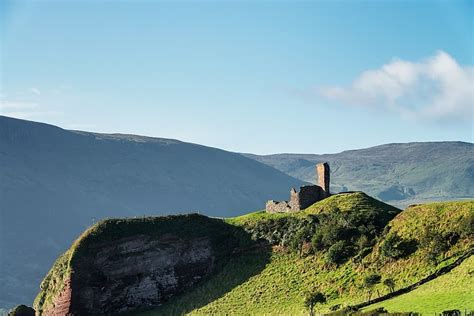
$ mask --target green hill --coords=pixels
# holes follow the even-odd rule
[[[410,207],[393,218],[399,211],[362,193],[354,193],[334,196],[315,204],[306,210],[296,214],[270,214],[259,212],[229,219],[229,223],[242,226],[256,238],[264,238],[273,244],[270,261],[259,252],[250,252],[232,261],[217,274],[194,289],[155,310],[139,315],[178,315],[183,313],[200,314],[271,314],[302,315],[307,313],[304,304],[305,292],[319,290],[327,296],[327,302],[319,308],[321,312],[330,312],[329,307],[340,305],[339,308],[367,301],[368,292],[364,282],[365,277],[375,273],[381,275],[381,283],[374,287],[372,297],[385,294],[390,290],[382,282],[387,279],[392,279],[396,290],[410,285],[426,277],[453,262],[473,246],[472,223],[474,214],[474,201],[438,203]],[[332,249],[311,250],[312,245],[304,244],[292,252],[292,235],[300,237],[305,235],[297,232],[308,223],[314,223],[310,218],[315,214],[331,214],[338,213],[340,220],[357,220],[358,216],[349,214],[360,214],[365,221],[365,227],[374,226],[376,236],[372,244],[360,235],[354,244],[355,249],[346,261],[338,263],[330,262],[328,255]],[[438,302],[433,308],[438,312],[453,308],[453,301],[459,309],[474,309],[474,294],[462,290],[463,296],[459,296],[459,290],[448,288],[445,292],[450,299]],[[264,266],[262,271],[215,299],[213,293],[224,287],[240,273],[250,270],[256,266]],[[447,280],[461,271],[474,269],[472,257],[460,267],[444,276]],[[469,289],[471,279],[463,273],[457,281],[459,288]],[[391,311],[408,309],[390,302]],[[439,280],[435,279],[416,291],[422,291]],[[391,248],[386,245],[398,235]],[[427,242],[432,239],[439,241],[442,245]],[[357,228],[370,235],[362,225]],[[442,243],[449,235],[452,242]],[[338,230],[337,225],[332,222],[332,230]],[[316,226],[325,229],[320,221]],[[432,310],[429,306],[419,311]],[[283,228],[288,234],[282,233],[279,228]],[[204,304],[195,304],[203,301],[210,303]],[[412,297],[410,293],[402,297]],[[378,228],[377,224],[385,224]],[[413,307],[425,306],[418,304]],[[376,306],[386,306],[382,303]]]
[[[262,211],[224,220],[210,219],[200,216],[128,220],[117,232],[102,224],[94,227],[83,235],[66,254],[69,268],[76,257],[104,238],[114,240],[121,237],[144,233],[160,236],[171,231],[187,237],[190,230],[198,235],[212,236],[213,244],[222,259],[215,271],[197,284],[152,310],[137,312],[136,315],[239,314],[306,315],[307,311],[304,303],[306,294],[319,291],[325,295],[326,302],[316,307],[318,312],[329,312],[354,306],[396,291],[411,290],[406,294],[376,304],[394,311],[441,311],[447,309],[474,309],[472,284],[473,259],[467,255],[474,247],[474,201],[432,203],[410,207],[403,211],[372,198],[361,192],[334,195],[297,213],[271,214]],[[56,274],[63,275],[63,259],[59,259],[44,282],[36,302],[47,302],[61,283],[61,278],[50,278]],[[367,286],[366,279],[375,274],[379,280],[371,287]],[[413,305],[413,297],[430,298],[426,303]],[[385,286],[386,280],[391,280],[392,287]],[[411,289],[418,282],[424,283]]]

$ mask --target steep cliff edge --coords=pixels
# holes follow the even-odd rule
[[[59,258],[43,281],[34,305],[36,311],[41,315],[57,315],[76,314],[80,315],[107,314],[115,314],[158,305],[189,288],[210,274],[246,241],[241,229],[225,224],[222,220],[192,214],[189,215],[119,220],[105,220],[91,227],[78,238],[70,249]]]

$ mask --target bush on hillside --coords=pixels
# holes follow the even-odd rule
[[[327,253],[326,256],[326,260],[330,263],[340,264],[344,262],[351,256],[354,254],[354,247],[352,246],[347,242],[343,240],[337,242],[329,248]]]
[[[325,248],[325,244],[323,240],[323,232],[319,229],[317,229],[315,233],[312,237],[311,240],[311,244],[314,251],[322,250]]]
[[[357,241],[356,244],[359,249],[369,248],[369,247],[373,246],[374,240],[374,239],[369,240],[369,238],[364,234],[362,234]]]
[[[395,288],[395,284],[396,285],[394,280],[390,278],[388,278],[384,280],[383,283],[388,289],[390,293],[394,292]]]
[[[448,237],[437,231],[435,227],[431,226],[424,226],[420,239],[420,244],[422,248],[426,251],[426,256],[427,260],[431,262],[436,263],[438,257],[449,249]]]
[[[301,257],[303,253],[303,246],[304,244],[309,242],[311,238],[312,233],[311,228],[307,225],[299,229],[291,238],[289,243],[289,247],[293,250],[299,253]]]
[[[474,212],[470,212],[467,216],[462,218],[462,220],[457,229],[457,231],[462,238],[473,237],[474,235]]]
[[[386,214],[377,208],[363,208],[351,211],[342,211],[336,207],[329,212],[314,214],[309,214],[305,217],[288,216],[273,218],[250,225],[244,229],[252,235],[252,239],[262,239],[267,241],[272,245],[277,245],[285,247],[302,255],[319,251],[328,251],[328,262],[341,263],[358,252],[360,258],[366,256],[371,250],[377,238],[382,231],[387,221],[394,214]]]
[[[364,286],[367,288],[368,292],[368,301],[372,300],[371,299],[372,291],[374,286],[380,283],[381,279],[381,276],[378,274],[373,274],[366,276],[364,279]]]
[[[32,308],[28,306],[24,305],[18,305],[12,310],[8,313],[8,316],[35,316],[35,310]]]
[[[461,237],[459,233],[452,231],[454,232],[449,232],[444,236],[446,239],[448,246],[450,247],[454,245],[459,241],[460,237]]]
[[[323,250],[328,250],[333,247],[331,252],[343,254],[341,243],[335,246],[339,241],[344,241],[345,248],[345,252],[349,251],[353,255],[356,249],[363,250],[366,255],[373,245],[376,237],[383,229],[383,224],[379,223],[376,211],[372,210],[361,210],[357,212],[336,212],[318,215],[318,225],[311,239],[311,243],[314,251]]]
[[[326,302],[326,298],[324,294],[318,291],[314,291],[312,292],[307,292],[305,295],[304,303],[306,307],[308,307],[311,316],[314,315],[314,308],[316,304],[321,304]]]
[[[413,253],[417,250],[417,242],[414,240],[407,240],[402,238],[395,233],[393,233],[388,235],[384,241],[381,246],[381,252],[383,256],[394,259],[398,259],[407,257]]]

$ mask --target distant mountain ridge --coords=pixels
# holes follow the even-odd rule
[[[195,212],[213,216],[233,216],[263,208],[267,199],[282,199],[286,197],[291,186],[298,186],[304,183],[268,166],[237,154],[214,148],[167,139],[118,134],[103,134],[66,130],[51,125],[0,116],[0,287],[0,307],[10,307],[20,302],[32,302],[39,282],[55,259],[85,228],[101,218],[114,217],[127,217]]]
[[[328,161],[331,167],[331,182],[333,191],[361,190],[384,201],[400,206],[405,206],[411,202],[431,200],[474,198],[474,144],[465,142],[417,142],[415,143],[397,143],[382,145],[364,149],[344,151],[336,154],[279,154],[262,156],[250,154],[245,155],[282,171],[292,176],[308,182],[314,182],[314,165],[319,162]]]

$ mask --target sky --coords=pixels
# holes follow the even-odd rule
[[[432,141],[474,141],[474,1],[211,1],[164,2],[160,1],[1,1],[0,9],[0,114],[57,125],[63,128],[111,133],[126,133],[177,139],[232,151],[262,154],[290,152],[295,153],[331,153],[395,142]]]

